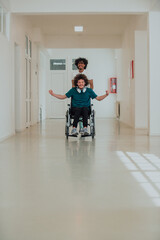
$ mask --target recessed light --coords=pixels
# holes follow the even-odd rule
[[[75,32],[83,32],[83,26],[75,26],[74,29]]]

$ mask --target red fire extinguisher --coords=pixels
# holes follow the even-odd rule
[[[111,85],[112,83],[111,87],[111,91],[112,93],[116,93],[116,80],[117,79],[113,78],[112,79]]]
[[[114,81],[112,84],[112,92],[115,93],[116,93],[116,83]]]

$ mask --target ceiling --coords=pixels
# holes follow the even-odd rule
[[[57,14],[53,14],[51,15],[26,15],[27,19],[29,19],[29,20],[34,28],[41,28],[42,33],[45,35],[54,35],[59,36],[64,35],[68,36],[69,35],[94,35],[119,35],[123,33],[130,20],[137,16],[138,15],[120,14],[115,14],[117,15],[109,14]],[[76,33],[74,32],[74,28],[75,24],[76,26],[83,25],[84,29],[84,33]]]

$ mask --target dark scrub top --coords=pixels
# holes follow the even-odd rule
[[[84,93],[82,89],[80,93],[77,91],[77,87],[75,87],[71,89],[65,94],[69,99],[71,96],[72,100],[72,107],[79,107],[77,108],[85,107],[89,107],[90,105],[90,98],[94,99],[95,98],[97,97],[96,93],[90,88],[86,88],[86,90]]]

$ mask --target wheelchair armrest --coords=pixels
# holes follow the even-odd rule
[[[90,106],[91,112],[93,109],[93,104],[91,104]]]

